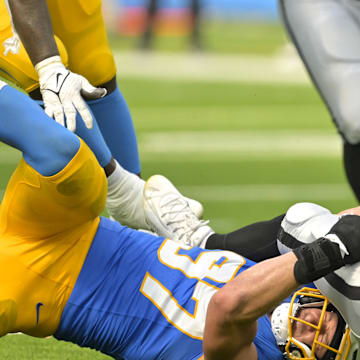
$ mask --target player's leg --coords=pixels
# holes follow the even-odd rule
[[[207,239],[205,247],[207,249],[220,249],[229,250],[242,255],[254,261],[259,262],[269,258],[275,257],[280,255],[277,244],[277,237],[284,215],[280,215],[270,220],[266,221],[257,222],[241,228],[235,231],[225,234],[213,234]]]
[[[0,99],[1,116],[0,121],[0,140],[22,151],[24,158],[28,164],[41,174],[45,176],[50,176],[57,173],[67,165],[79,149],[80,142],[78,137],[49,118],[37,104],[27,96],[7,85],[1,88]],[[142,194],[144,183],[138,176],[128,172],[117,164],[108,179],[108,187],[110,192],[116,189],[117,193],[118,204],[124,213],[123,221],[126,225],[148,229],[142,205]],[[102,153],[102,149],[97,147],[93,150],[101,152],[96,154],[98,159],[106,158],[106,154]],[[111,154],[109,160],[111,163]]]
[[[140,175],[141,169],[137,141],[134,125],[132,121],[132,117],[127,103],[124,97],[117,86],[116,86],[114,91],[110,93],[103,98],[87,102],[95,117],[102,134],[114,158],[127,170],[135,174]],[[114,82],[116,82],[114,77]]]
[[[344,162],[348,179],[356,196],[360,201],[360,105],[357,94],[360,90],[360,41],[356,41],[360,36],[360,6],[358,1],[350,0],[331,0],[315,1],[299,0],[295,1],[289,0],[279,0],[279,6],[283,21],[292,41],[295,45],[314,83],[328,108],[335,123],[344,141]]]
[[[148,229],[142,206],[142,192],[144,185],[143,180],[133,176],[115,162],[97,124],[94,121],[94,127],[89,131],[78,118],[77,125],[77,133],[91,148],[108,176],[109,189],[107,206],[110,214],[123,224],[138,228]],[[91,107],[96,113],[96,117],[101,116],[103,120],[102,124],[107,127],[107,133],[112,136],[113,144],[121,145],[111,149],[125,155],[122,159],[128,158],[128,163],[138,164],[136,139],[127,105],[119,92],[114,91],[102,101],[93,101]],[[38,89],[31,90],[38,87],[37,78],[30,60],[24,51],[13,58],[18,62],[8,61],[8,57],[2,57],[0,61],[4,63],[9,74],[13,74],[17,84],[29,91],[33,98],[39,98]],[[100,68],[106,71],[94,72],[96,76],[111,74],[111,63],[113,59],[108,46],[104,46],[105,31],[99,31],[100,45],[97,49],[104,50],[104,55],[100,58],[105,61],[109,59],[109,64]],[[81,9],[91,12],[95,9],[97,16],[99,9],[90,7],[95,2],[86,2]],[[118,121],[114,125],[112,121],[114,113],[123,114],[126,121]],[[4,39],[11,35],[9,16],[4,21],[4,28],[9,29],[9,33],[4,33]],[[64,46],[59,46],[60,53],[65,64],[68,56]],[[111,84],[115,83],[114,78],[107,83],[107,88],[111,91]],[[202,210],[200,203],[193,202],[199,210],[200,214]],[[32,73],[22,72],[23,68],[29,68]],[[117,135],[124,135],[125,140],[121,141]],[[139,172],[134,167],[131,171],[135,173]],[[135,143],[136,153],[132,150]],[[134,153],[136,160],[132,161]],[[102,17],[100,19],[103,27]],[[24,62],[28,67],[23,66]],[[95,16],[95,20],[100,18]],[[85,20],[85,25],[89,24]],[[111,121],[106,121],[107,117]],[[96,62],[95,70],[98,64]]]
[[[48,117],[36,103],[24,94],[8,86],[0,86],[0,106],[1,110],[0,123],[0,140],[22,151],[23,157],[8,183],[0,209],[1,227],[0,231],[3,235],[10,234],[16,248],[23,248],[25,238],[27,242],[27,256],[19,249],[13,253],[23,255],[22,269],[31,269],[34,274],[46,273],[46,277],[38,276],[39,288],[44,287],[54,294],[59,292],[64,300],[56,305],[61,306],[70,294],[62,290],[64,284],[74,284],[79,273],[99,223],[99,216],[105,205],[107,183],[103,170],[86,144],[75,135]],[[62,312],[54,311],[45,327],[46,335],[56,330]],[[27,321],[20,317],[18,326],[26,329],[31,334],[41,335],[45,328],[32,330]],[[48,310],[54,309],[51,304]]]
[[[115,212],[116,218],[124,224],[133,227],[147,228],[145,218],[142,210],[142,192],[144,184],[143,180],[134,177],[115,162],[98,126],[95,120],[92,130],[87,128],[78,116],[77,121],[77,129],[76,133],[85,141],[95,154],[99,162],[109,177],[108,180],[109,187],[108,206],[111,212]],[[22,45],[19,54],[8,53],[6,56],[2,53],[0,55],[0,71],[2,76],[8,79],[27,91],[35,99],[41,99],[37,75],[29,58]],[[108,112],[114,110],[114,103],[124,112],[128,111],[127,105],[118,93],[114,92],[104,99],[104,102],[95,102],[91,107],[104,116],[108,116],[112,118],[112,114]],[[4,6],[0,14],[0,41],[3,42],[12,35],[11,30],[10,19],[7,13],[3,2],[0,2],[0,6]],[[58,38],[56,38],[58,47],[64,64],[67,64],[68,55],[64,45]],[[112,136],[116,139],[116,133],[124,134],[128,133],[126,127],[129,122],[116,122],[122,127],[119,129],[114,127]],[[128,142],[124,142],[121,146],[126,146],[132,139],[130,135]],[[111,126],[111,122],[106,122],[107,126]],[[130,154],[132,146],[129,144]],[[38,134],[47,134],[41,131]],[[125,154],[128,150],[122,149]],[[114,100],[114,96],[120,98]],[[106,108],[109,104],[109,110]],[[46,140],[45,136],[42,140]]]
[[[190,9],[191,7],[192,20],[192,24],[193,28],[191,34],[191,44],[195,50],[201,50],[202,48],[201,31],[201,22],[202,4],[202,0],[191,0]]]
[[[0,76],[14,83],[19,87],[23,89],[36,99],[41,99],[37,74],[22,44],[21,44],[19,54],[14,54],[9,52],[5,55],[2,51],[0,54]],[[95,121],[93,129],[89,130],[84,126],[83,122],[78,119],[77,124],[77,134],[84,139],[95,154],[101,166],[106,167],[110,162],[111,158],[111,154]],[[6,10],[4,0],[0,4],[0,42],[2,43],[12,36],[12,32],[9,14]],[[55,38],[63,62],[66,66],[68,62],[68,55],[64,45],[58,37]]]
[[[66,46],[69,58],[69,67],[73,72],[81,74],[96,86],[107,87],[108,95],[101,99],[94,101],[89,101],[88,104],[94,114],[104,138],[114,157],[125,169],[138,175],[141,171],[136,136],[130,112],[126,102],[116,83],[116,71],[114,58],[110,49],[101,10],[101,0],[77,0],[69,2],[58,0],[47,0],[55,34],[59,36]]]
[[[26,162],[43,176],[51,176],[62,170],[72,159],[80,147],[80,141],[78,137],[50,119],[35,102],[25,95],[0,81],[0,106],[1,110],[0,125],[0,140],[21,151]]]
[[[209,221],[199,220],[192,211],[188,203],[168,179],[160,175],[156,175],[149,178],[145,185],[144,194],[144,203],[145,213],[152,225],[154,231],[180,243],[210,249],[220,249],[233,251],[254,261],[259,261],[280,255],[277,245],[277,235],[281,225],[284,215],[281,215],[271,220],[256,223],[227,234],[218,234],[208,225]]]
[[[127,103],[117,87],[115,76],[116,71],[113,57],[109,46],[101,10],[101,0],[77,0],[70,3],[59,0],[47,0],[55,32],[62,40],[67,48],[69,60],[69,66],[71,70],[82,75],[94,85],[107,87],[108,93],[104,98],[87,102],[94,115],[102,134],[114,158],[128,171],[135,174],[140,174],[140,163],[135,132],[130,112]],[[142,190],[144,185],[143,181],[132,181],[128,188],[121,183],[114,172],[111,179],[109,177],[109,189],[107,203],[107,208],[112,217],[124,224],[134,226],[133,220],[139,217],[137,227],[148,229],[144,221],[143,212],[136,208],[130,209],[121,205],[125,203],[134,203],[142,201]],[[191,204],[201,217],[202,211],[202,205],[192,200]],[[130,201],[131,195],[138,194],[136,201]]]
[[[151,48],[152,47],[153,37],[154,25],[159,5],[159,1],[157,0],[148,0],[146,7],[146,15],[144,32],[143,32],[140,45],[141,49],[147,50]]]
[[[73,146],[66,141],[74,138],[78,144],[78,138],[73,134],[50,119],[34,101],[8,86],[2,90],[3,107],[1,120],[6,121],[17,116],[21,118],[23,123],[19,124],[20,120],[8,122],[6,126],[2,126],[2,140],[23,151],[25,160],[42,175],[50,175],[57,172],[69,158],[66,154],[70,153],[70,159],[73,154]],[[78,133],[85,141],[93,151],[100,164],[108,175],[108,190],[110,194],[114,191],[116,200],[115,208],[120,208],[119,218],[124,225],[148,229],[142,205],[142,194],[144,181],[137,176],[128,172],[115,162],[95,122],[91,130],[87,129],[81,120],[77,120]]]

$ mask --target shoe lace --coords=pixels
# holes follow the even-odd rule
[[[207,225],[209,222],[209,220],[199,220],[190,208],[188,202],[183,198],[176,196],[169,196],[164,200],[160,206],[162,210],[161,217],[165,223],[168,228],[174,233],[178,240],[182,241],[187,244],[191,244],[191,238],[196,231],[203,226]]]

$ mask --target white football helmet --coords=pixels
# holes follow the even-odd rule
[[[284,303],[277,307],[274,311],[271,318],[272,328],[274,334],[278,345],[284,353],[284,359],[299,360],[359,360],[358,353],[359,344],[355,336],[351,332],[345,321],[339,312],[319,290],[305,287],[300,290],[295,292],[290,303]],[[338,324],[332,340],[329,345],[323,343],[318,340],[326,311],[336,312],[338,319]],[[293,325],[297,321],[312,327],[315,331],[314,339],[312,344],[305,344],[293,337]],[[321,315],[318,324],[313,324],[297,317],[299,310],[305,307],[315,307],[321,309]],[[320,359],[316,358],[315,351],[319,347],[323,347],[327,349],[325,355]]]

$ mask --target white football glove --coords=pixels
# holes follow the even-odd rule
[[[97,88],[93,86],[81,75],[73,73],[65,68],[61,60],[60,56],[53,56],[38,63],[35,68],[39,76],[40,89],[43,99],[46,114],[54,119],[64,127],[66,117],[66,126],[70,131],[75,131],[76,127],[76,112],[78,111],[87,128],[92,128],[93,124],[93,118],[82,96],[86,96],[89,99],[97,99],[105,96],[107,92],[105,88]]]
[[[323,237],[328,233],[335,223],[337,223],[340,217],[331,213],[328,209],[313,203],[297,203],[289,208],[281,224],[281,228],[278,234],[277,243],[279,251],[282,254],[286,253],[302,245],[310,243],[321,237]]]

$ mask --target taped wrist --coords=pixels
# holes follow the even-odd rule
[[[304,284],[312,282],[336,270],[345,265],[345,263],[341,253],[339,245],[325,238],[320,238],[312,243],[301,246],[293,251],[298,260],[295,264],[294,273],[295,278],[299,284]]]

